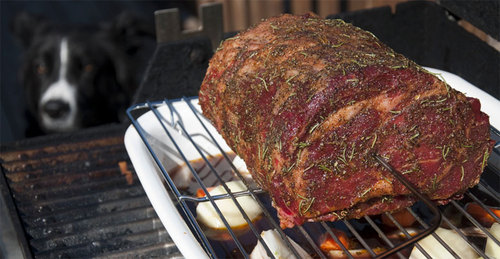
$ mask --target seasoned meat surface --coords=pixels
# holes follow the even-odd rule
[[[325,20],[309,14],[301,16],[284,15],[268,19],[222,43],[212,59],[199,93],[199,101],[204,114],[214,125],[229,145],[246,163],[255,180],[269,193],[277,210],[282,228],[292,227],[308,221],[331,221],[392,211],[409,206],[415,202],[409,191],[372,157],[374,153],[381,156],[438,204],[460,198],[466,189],[477,184],[493,144],[489,136],[488,116],[481,112],[478,99],[469,98],[451,88],[437,77],[380,42],[374,35],[341,20]]]

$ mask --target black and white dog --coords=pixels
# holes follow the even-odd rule
[[[154,39],[154,34],[150,28],[130,14],[121,14],[116,20],[105,26],[85,27],[66,26],[56,25],[43,18],[23,13],[18,15],[13,23],[13,32],[22,43],[26,49],[20,75],[29,111],[43,133],[64,132],[111,122],[118,122],[125,117],[125,110],[128,106],[138,83],[139,72],[140,68],[136,67],[137,63],[133,57],[141,46],[141,41]]]

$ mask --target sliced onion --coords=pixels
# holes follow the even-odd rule
[[[276,259],[277,258],[296,258],[294,254],[290,250],[286,244],[281,238],[279,234],[276,230],[266,230],[261,233],[261,236],[264,241]],[[250,256],[251,259],[265,259],[270,258],[261,242],[259,241],[251,253]],[[289,241],[294,248],[297,252],[300,257],[305,259],[312,258],[309,254],[294,241],[291,238],[287,237]]]
[[[231,228],[235,227],[236,228],[248,225],[247,221],[246,221],[238,208],[231,198],[219,200],[214,201],[229,224]],[[196,209],[197,219],[209,228],[218,229],[225,229],[226,227],[212,205],[209,201],[205,201],[198,204]],[[244,196],[236,198],[236,199],[241,206],[248,217],[253,222],[262,212],[262,210],[256,201],[250,196]],[[232,181],[226,183],[226,184],[232,192],[238,192],[247,190],[246,186],[240,181]],[[217,186],[208,192],[212,195],[227,194],[223,186]]]
[[[233,160],[232,162],[235,167],[243,177],[250,179],[252,178],[252,177],[247,168],[246,164],[243,159],[242,159],[238,156],[236,156]]]
[[[442,228],[438,228],[435,232],[459,257],[464,258],[477,258],[478,256],[468,243],[458,234],[455,231]],[[450,252],[442,245],[431,235],[428,236],[417,243],[433,258],[454,258]],[[414,247],[410,256],[410,259],[415,259],[426,258],[420,251],[417,247]]]
[[[500,258],[500,246],[499,246],[490,238],[488,238],[486,243],[485,254],[493,258]],[[495,223],[491,226],[490,231],[491,235],[497,239],[498,240],[500,240],[500,224],[496,223]]]

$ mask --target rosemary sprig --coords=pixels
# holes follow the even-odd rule
[[[294,78],[300,74],[296,74],[292,76],[285,81],[287,82],[285,83],[290,84],[290,81]]]
[[[391,66],[392,69],[406,68],[409,66],[405,65],[397,65],[395,66]]]
[[[377,140],[377,134],[375,133],[374,135],[374,139],[372,143],[371,148],[373,148]]]
[[[298,143],[297,144],[298,148],[301,149],[305,148],[306,147],[311,145],[311,143],[307,142],[300,142]]]
[[[282,144],[281,139],[276,143],[278,151],[280,151],[281,153],[282,148]]]
[[[312,164],[308,166],[308,167],[303,170],[304,172],[307,171],[313,167],[314,167],[314,163],[312,163]]]
[[[351,78],[353,79],[347,79],[346,82],[359,82],[359,79],[355,78]]]
[[[318,168],[324,171],[328,172],[332,172],[334,171],[326,166],[326,165],[321,164],[317,166],[319,167]]]
[[[263,82],[264,87],[266,91],[268,91],[268,87],[266,81],[261,77],[256,77],[259,79]]]
[[[274,171],[270,174],[266,174],[266,180],[269,184],[271,182],[271,178],[275,173],[277,171],[273,170]]]
[[[483,155],[483,158],[481,167],[481,171],[483,171],[487,163],[488,158],[489,156],[488,149],[485,149],[485,151]]]
[[[412,169],[403,171],[400,173],[404,175],[412,172],[416,170],[413,168]]]
[[[366,194],[372,190],[372,187],[369,188],[363,191],[360,195],[360,197],[364,197]]]
[[[337,48],[343,45],[345,43],[343,42],[339,42],[341,43],[331,45],[332,47]]]
[[[351,152],[349,156],[349,161],[351,161],[354,156],[355,152],[355,144],[354,142],[352,143]]]
[[[290,172],[295,165],[295,163],[293,163],[290,167],[286,168],[288,167],[283,167],[282,172],[286,174]]]
[[[412,140],[418,137],[419,137],[419,132],[417,131],[414,135],[410,137],[410,140]]]
[[[345,164],[347,165],[348,163],[345,156],[346,151],[346,147],[344,147],[343,151],[342,156],[340,156],[338,157],[340,161],[341,161]]]
[[[382,176],[384,179],[386,181],[391,184],[392,184],[392,181],[388,178],[384,176]]]
[[[450,150],[450,147],[447,147],[445,144],[442,149],[442,154],[443,160],[446,160],[446,158]]]
[[[452,110],[452,108],[450,105],[449,107],[443,108],[442,107],[441,111],[445,111]]]
[[[298,194],[298,195],[301,199],[301,200],[299,204],[299,213],[302,215],[304,215],[311,207],[315,200],[315,198],[314,196],[311,200],[310,198],[306,198]],[[306,206],[305,208],[303,207]]]
[[[401,111],[396,110],[392,110],[389,112],[396,115],[401,113]]]
[[[381,201],[382,203],[391,202],[393,201],[393,198],[388,196],[384,196]]]
[[[317,123],[311,127],[311,129],[309,131],[310,135],[320,124],[320,122]]]
[[[437,188],[437,175],[434,175],[433,179],[432,180],[432,186],[433,190],[436,190]]]

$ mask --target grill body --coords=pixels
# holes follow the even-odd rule
[[[179,257],[180,253],[171,240],[150,204],[130,164],[122,142],[124,126],[107,126],[71,134],[49,136],[2,145],[0,151],[1,174],[0,179],[0,189],[7,206],[7,213],[13,221],[16,234],[25,256],[42,258],[53,257]],[[391,47],[422,65],[439,68],[457,74],[500,100],[498,71],[500,66],[500,53],[470,34],[456,23],[460,19],[456,14],[466,13],[465,18],[482,13],[480,4],[474,5],[473,9],[460,7],[458,1],[441,1],[446,8],[452,3],[451,13],[437,3],[412,1],[398,5],[394,14],[389,8],[380,8],[341,14],[329,17],[341,18],[372,32]],[[204,74],[212,47],[206,38],[196,38],[158,45],[135,101],[139,103],[160,98],[173,99],[196,94]],[[491,160],[481,183],[493,192],[500,190],[498,173],[500,162]],[[460,213],[463,202],[442,211],[444,215]],[[498,199],[480,199],[488,205],[498,204]],[[474,201],[477,193],[474,189],[465,201]],[[476,15],[475,18],[487,23],[489,18]],[[126,170],[120,170],[119,162],[126,162]]]

